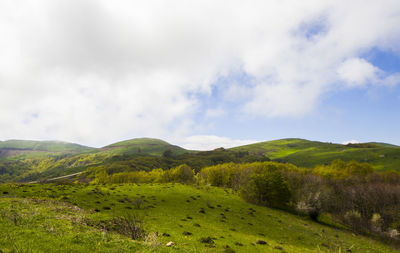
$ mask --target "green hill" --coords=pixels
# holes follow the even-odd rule
[[[158,156],[162,155],[165,151],[169,150],[175,154],[180,154],[185,153],[189,151],[178,146],[176,146],[162,140],[150,138],[136,138],[134,139],[128,140],[115,143],[104,147],[100,149],[100,152],[104,152],[116,154],[145,154]]]
[[[162,167],[176,165],[171,159],[167,159],[169,164],[168,166],[162,157],[165,151],[170,151],[165,157],[173,157],[187,153],[193,153],[193,151],[189,151],[161,140],[148,138],[138,138],[115,143],[102,148],[91,148],[71,143],[51,141],[29,141],[15,140],[0,142],[0,182],[19,181],[30,181],[66,175],[83,171],[90,167],[97,166],[102,166],[119,170],[145,170],[148,168]]]
[[[346,145],[305,140],[301,139],[290,138],[263,142],[232,148],[232,150],[241,151],[247,151],[256,154],[263,154],[271,159],[292,163],[298,166],[308,167],[312,167],[323,164],[329,163],[336,159],[341,159],[345,161],[355,160],[361,162],[369,162],[378,170],[400,170],[400,147],[391,144],[371,142],[367,143],[350,144]]]
[[[239,252],[361,252],[397,252],[394,248],[373,239],[351,233],[345,229],[333,226],[328,226],[314,222],[309,219],[281,211],[246,203],[236,194],[232,193],[226,189],[206,186],[190,186],[178,184],[151,184],[95,185],[73,184],[69,185],[33,184],[31,185],[0,185],[0,247],[5,252]],[[145,229],[148,235],[143,240],[131,240],[129,230],[125,229],[126,220]],[[175,246],[169,247],[165,246],[170,241],[174,242]]]
[[[31,141],[13,140],[0,142],[0,182],[19,181],[29,181],[66,175],[83,171],[91,167],[101,166],[111,173],[133,170],[150,170],[156,168],[167,169],[185,163],[198,170],[205,166],[227,162],[242,162],[261,161],[268,158],[276,161],[287,162],[303,167],[312,167],[329,163],[337,158],[346,161],[354,160],[371,163],[376,170],[400,170],[400,147],[390,144],[373,142],[344,145],[299,139],[284,139],[257,143],[225,150],[203,151],[203,152],[187,150],[158,139],[146,138],[138,138],[115,143],[101,148],[91,148],[76,144],[52,141]]]
[[[19,155],[32,156],[46,154],[74,153],[79,153],[91,151],[96,150],[93,148],[77,144],[59,141],[43,141],[21,140],[8,140],[6,141],[0,141],[0,157],[4,157],[15,156]]]

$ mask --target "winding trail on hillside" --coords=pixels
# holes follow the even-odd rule
[[[84,172],[78,172],[76,173],[71,174],[58,177],[47,179],[45,179],[46,183],[48,181],[52,181],[60,179],[67,178],[79,175],[80,174]],[[32,182],[28,182],[27,184],[31,184],[38,183],[41,181],[30,181]]]

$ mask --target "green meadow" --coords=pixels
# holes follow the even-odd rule
[[[312,221],[308,218],[286,212],[246,203],[235,193],[228,189],[207,186],[185,185],[174,183],[156,184],[122,184],[100,185],[79,184],[0,184],[0,252],[363,252],[396,252],[395,249],[379,241],[355,234],[342,227]],[[113,227],[113,221],[119,217],[132,217],[133,214],[140,221],[146,233],[145,237],[139,240],[133,240]],[[174,245],[167,248],[166,244],[172,241]]]

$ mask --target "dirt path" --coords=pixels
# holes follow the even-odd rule
[[[52,181],[60,179],[72,177],[80,174],[84,172],[79,172],[71,174],[58,177],[47,179],[44,181]],[[28,184],[38,183],[40,181],[32,181],[30,182],[26,183]]]

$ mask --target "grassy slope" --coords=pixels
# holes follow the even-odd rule
[[[98,229],[84,225],[85,220],[90,217],[90,213],[86,211],[65,203],[56,201],[16,198],[0,198],[0,206],[1,210],[0,223],[0,252],[107,252],[115,252],[145,250],[148,246],[128,240],[122,236],[115,234],[105,234]]]
[[[6,156],[11,155],[4,152],[10,151],[12,156],[13,151],[19,158],[40,156],[52,154],[69,153],[79,153],[91,151],[95,150],[94,148],[72,143],[57,141],[41,141],[19,140],[10,140],[6,141],[0,141],[0,149]]]
[[[119,142],[103,147],[100,152],[104,152],[116,154],[137,154],[139,153],[159,156],[163,154],[163,152],[170,149],[173,153],[178,154],[184,153],[189,151],[182,148],[178,146],[172,145],[162,140],[149,138],[137,138],[133,139]]]
[[[312,167],[320,164],[329,163],[334,160],[339,158],[346,161],[355,160],[362,162],[370,162],[377,170],[400,170],[400,147],[383,143],[369,143],[376,147],[370,148],[349,146],[338,144],[327,143],[297,139],[280,139],[282,140],[269,141],[233,148],[233,150],[241,150],[256,153],[262,153],[272,159],[280,159],[294,164],[299,166]]]
[[[17,213],[24,213],[14,206],[22,205],[31,198],[40,198],[66,201],[80,208],[76,208],[68,204],[61,204],[60,210],[69,209],[57,214],[57,208],[47,204],[37,207],[43,210],[43,214],[26,218],[22,225],[13,225],[4,214],[0,220],[0,233],[0,247],[11,249],[13,241],[7,240],[7,233],[12,235],[14,241],[20,245],[31,245],[32,250],[51,252],[70,249],[77,252],[84,252],[91,248],[106,252],[111,246],[116,252],[126,252],[129,247],[134,248],[139,252],[152,250],[146,243],[136,244],[122,236],[97,231],[80,223],[71,224],[71,216],[85,214],[87,218],[93,221],[107,220],[115,216],[120,216],[130,212],[135,212],[143,217],[147,231],[158,232],[160,236],[153,241],[153,245],[160,244],[155,251],[188,252],[222,252],[227,244],[237,252],[319,252],[343,252],[350,247],[353,252],[395,252],[395,250],[376,241],[341,230],[315,223],[307,219],[280,211],[252,205],[244,202],[237,196],[224,189],[209,187],[198,188],[176,184],[144,184],[140,185],[126,184],[105,186],[93,185],[27,185],[19,187],[0,185],[0,202],[1,210],[17,210]],[[200,237],[214,237],[215,247],[211,248],[199,241]],[[141,208],[137,209],[127,199],[134,200],[139,197],[145,200]],[[164,246],[169,240],[176,243],[176,247],[168,248]],[[254,244],[258,240],[267,241],[267,245]],[[183,235],[184,231],[191,232],[193,235]],[[171,237],[161,236],[167,232]],[[71,207],[78,212],[70,212]],[[203,207],[205,214],[199,212]],[[93,212],[94,208],[101,212]],[[15,201],[23,204],[13,204]],[[103,209],[108,206],[110,210]],[[91,232],[86,236],[87,231]],[[50,228],[54,228],[54,232]]]

